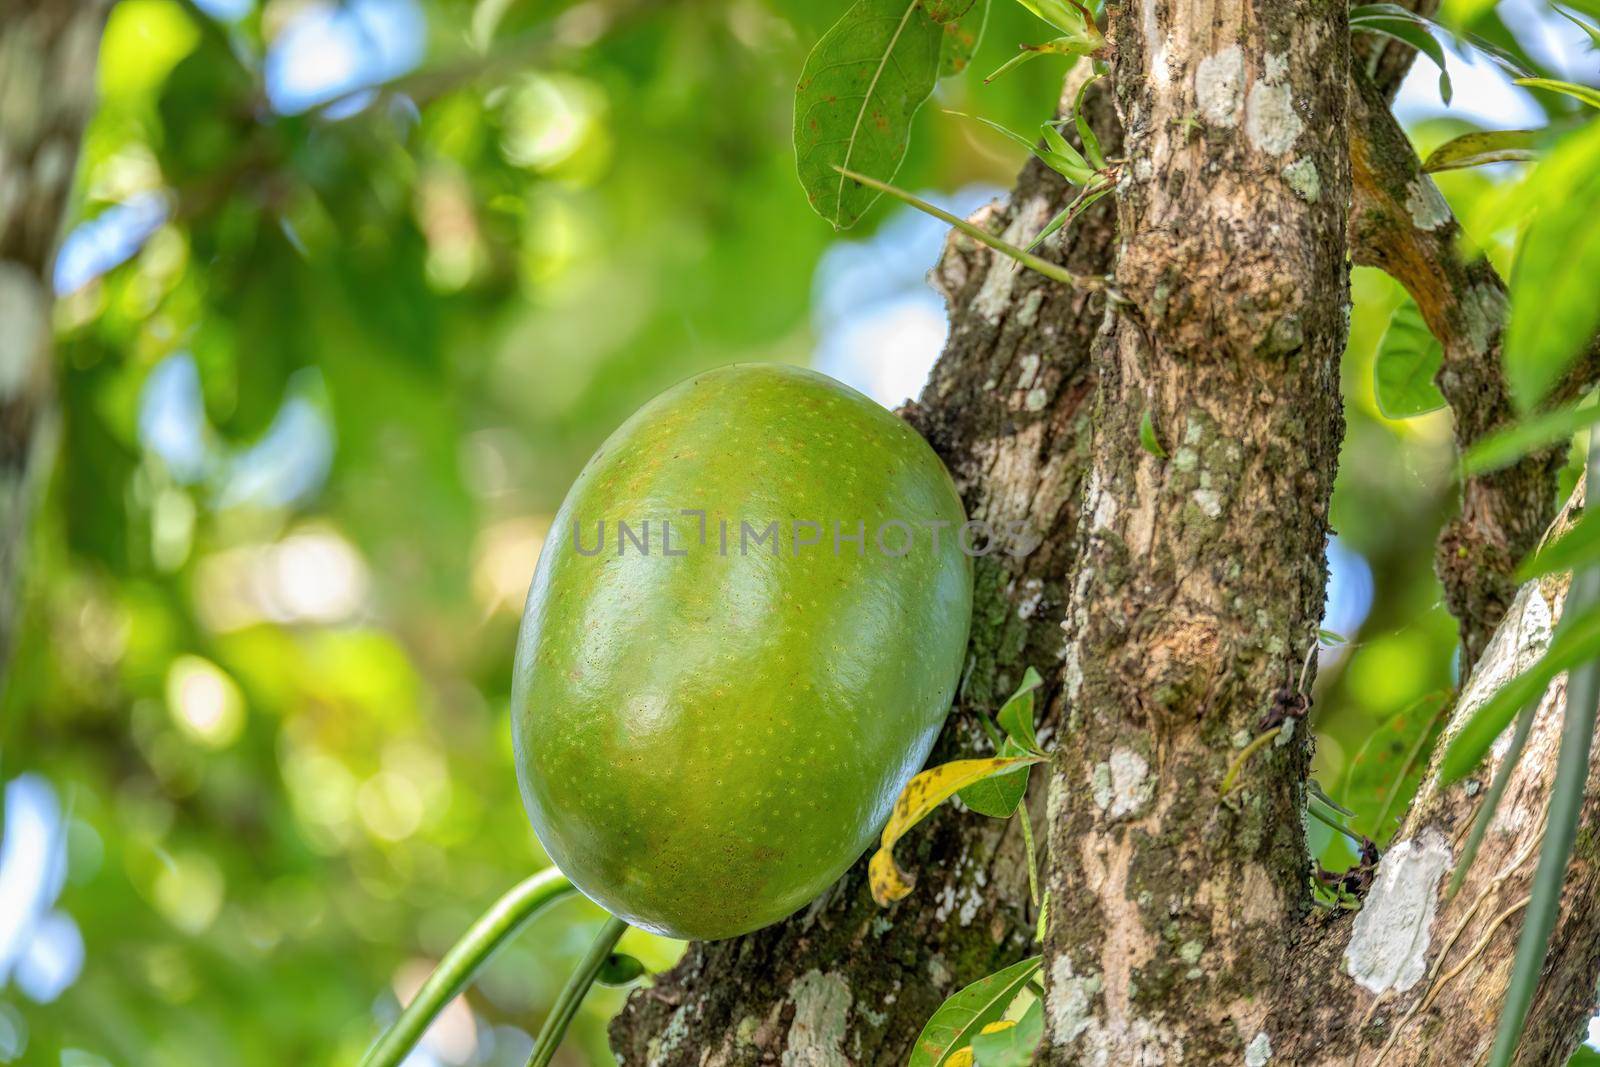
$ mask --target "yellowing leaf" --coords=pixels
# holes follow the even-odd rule
[[[869,863],[869,883],[875,901],[884,906],[905,896],[911,890],[911,880],[893,863],[892,848],[901,837],[941,803],[960,790],[989,777],[1043,761],[1044,755],[1030,755],[953,761],[919,773],[902,790],[881,836],[880,848]]]

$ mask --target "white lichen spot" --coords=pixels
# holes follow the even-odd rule
[[[1308,202],[1316,202],[1320,197],[1320,176],[1313,161],[1307,157],[1287,164],[1280,173],[1298,197]]]
[[[1012,261],[997,255],[992,258],[973,304],[975,310],[984,320],[996,325],[1010,308],[1016,280],[1019,274]],[[1002,236],[1013,244],[1024,243],[1045,224],[1049,203],[1042,197],[1035,197],[1018,206],[1014,216]]]
[[[1269,1036],[1266,1031],[1259,1031],[1247,1046],[1244,1055],[1245,1067],[1266,1067],[1272,1056],[1272,1048]]]
[[[1289,84],[1257,81],[1251,88],[1247,99],[1245,132],[1250,142],[1259,150],[1273,156],[1283,155],[1293,147],[1303,128],[1302,121],[1294,109],[1291,89]]]
[[[1025,389],[1034,385],[1038,370],[1041,364],[1041,356],[1030,353],[1022,356],[1019,361],[1019,374],[1017,386],[1020,389]],[[1041,290],[1034,290],[1029,296],[1037,294]]]
[[[784,1067],[848,1067],[850,1060],[843,1050],[853,996],[845,979],[836,973],[824,974],[814,968],[795,981],[788,991],[795,1010],[782,1057]]]
[[[951,975],[941,955],[936,953],[928,960],[928,972],[934,986],[943,987],[949,984]]]
[[[1449,222],[1451,218],[1451,209],[1430,177],[1420,175],[1408,184],[1405,205],[1413,222],[1419,229],[1432,230]]]
[[[1067,1045],[1077,1039],[1094,1021],[1091,1009],[1094,998],[1100,991],[1102,983],[1099,976],[1077,976],[1070,958],[1063,955],[1052,964],[1050,985],[1046,1000],[1046,1008],[1050,1024],[1050,1038],[1055,1045]]]
[[[1233,747],[1238,748],[1242,748],[1249,744],[1254,736],[1247,730],[1242,728],[1234,733],[1231,739]]]
[[[962,896],[962,902],[957,915],[959,925],[965,927],[970,925],[977,913],[983,902],[983,896],[977,886],[969,885]]]
[[[1168,69],[1168,36],[1162,32],[1158,0],[1141,0],[1141,17],[1145,48],[1149,63],[1149,79],[1152,86],[1158,90],[1164,90],[1170,82],[1170,73]]]
[[[1154,177],[1155,169],[1152,161],[1147,157],[1140,157],[1134,164],[1132,172],[1134,178],[1142,182],[1147,182]]]
[[[1095,805],[1102,811],[1108,810],[1112,802],[1112,780],[1111,769],[1108,762],[1099,762],[1093,769],[1091,773],[1091,792]]]
[[[1091,531],[1109,528],[1116,518],[1118,506],[1115,496],[1103,490],[1098,468],[1091,468],[1089,485],[1086,492],[1087,498],[1090,503],[1091,523]]]
[[[1199,115],[1212,126],[1232,128],[1237,125],[1239,111],[1243,102],[1244,70],[1244,58],[1240,47],[1234,44],[1201,59],[1196,69],[1195,86]]]
[[[1194,502],[1207,517],[1214,519],[1219,518],[1222,513],[1222,501],[1219,493],[1215,489],[1204,488],[1195,491],[1191,494],[1191,498]]]
[[[1404,993],[1426,974],[1426,958],[1437,901],[1437,887],[1453,860],[1447,837],[1431,826],[1415,838],[1393,846],[1381,860],[1371,891],[1354,921],[1351,938],[1344,954],[1344,969],[1360,986],[1377,995],[1391,989]]]
[[[1036,320],[1038,312],[1042,304],[1044,293],[1044,288],[1036,288],[1029,291],[1016,313],[1016,318],[1019,324],[1025,327],[1032,326]]]
[[[1192,448],[1184,446],[1178,449],[1173,458],[1173,465],[1176,470],[1186,472],[1194,469],[1198,463],[1198,453]]]
[[[1287,746],[1294,735],[1296,719],[1291,718],[1286,718],[1279,732],[1274,741],[1274,747],[1281,748]]]
[[[687,1014],[690,1007],[687,1003],[676,1009],[659,1035],[648,1043],[646,1048],[647,1064],[651,1067],[666,1061],[688,1035]]]
[[[1197,963],[1203,954],[1204,946],[1200,940],[1190,940],[1180,946],[1177,954],[1182,961],[1188,964],[1193,965]]]
[[[1113,750],[1108,761],[1099,764],[1094,768],[1092,785],[1095,802],[1112,820],[1136,813],[1151,797],[1153,784],[1148,775],[1148,764],[1143,756],[1131,749],[1119,747]]]
[[[1016,609],[1018,618],[1025,621],[1031,619],[1036,613],[1043,600],[1043,582],[1036,578],[1031,578],[1024,581],[1022,589],[1023,595],[1019,601]]]
[[[1048,400],[1048,392],[1042,387],[1036,387],[1029,391],[1025,398],[1025,406],[1028,411],[1033,412],[1041,411],[1045,406]]]
[[[1288,58],[1286,53],[1276,52],[1270,52],[1265,55],[1263,73],[1264,80],[1271,82],[1281,81],[1288,71]]]

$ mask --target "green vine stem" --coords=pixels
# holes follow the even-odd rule
[[[547,1067],[554,1055],[593,982],[623,933],[629,928],[626,922],[615,917],[609,918],[561,992],[537,1039],[526,1067]]]
[[[893,197],[952,226],[977,241],[1009,257],[1018,263],[1060,283],[1088,290],[1098,291],[1106,289],[1105,280],[1075,274],[1058,265],[1042,259],[971,223],[894,186],[837,165],[834,169],[846,178]]]
[[[395,1067],[403,1061],[440,1011],[467,986],[486,961],[539,911],[575,892],[575,887],[560,871],[552,867],[524,880],[495,902],[447,953],[392,1026],[377,1041],[362,1061],[362,1067]]]

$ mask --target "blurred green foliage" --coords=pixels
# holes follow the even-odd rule
[[[695,0],[683,3],[424,0],[418,62],[352,105],[288,107],[272,89],[283,41],[306,19],[363,5],[121,0],[108,26],[73,218],[104,227],[105,267],[71,277],[58,305],[59,459],[30,549],[30,589],[0,725],[6,780],[28,771],[49,782],[66,811],[60,909],[82,931],[82,974],[46,1003],[0,988],[0,1035],[25,1033],[24,1063],[348,1065],[480,909],[545,860],[527,827],[511,769],[507,704],[516,619],[544,530],[570,479],[611,428],[647,398],[692,372],[736,360],[806,360],[811,353],[814,271],[835,237],[805,204],[789,149],[794,80],[811,45],[845,8],[844,0]],[[1334,510],[1345,581],[1357,581],[1346,643],[1327,652],[1316,712],[1319,778],[1381,842],[1406,802],[1392,778],[1419,751],[1454,680],[1455,631],[1432,573],[1433,535],[1452,503],[1449,413],[1390,422],[1372,398],[1372,356],[1401,292],[1380,274],[1357,272],[1346,387],[1348,428]],[[980,79],[1042,30],[1019,5],[996,3],[978,57],[918,114],[900,184],[912,189],[1008,185],[1023,153],[944,109],[979,113],[1015,129],[1034,129],[1054,111],[1061,65],[1045,56],[985,88]],[[593,906],[573,902],[534,923],[436,1030],[428,1062],[515,1064],[602,918]],[[563,1062],[608,1062],[602,1026],[624,993],[603,989],[586,1002]],[[1461,170],[1438,180],[1463,215],[1504,176]],[[631,931],[621,946],[656,971],[680,946]],[[1490,5],[1455,4],[1446,15],[1509,39]],[[134,239],[111,225],[134,203],[159,209]],[[1415,131],[1424,151],[1470,126],[1443,119]],[[1312,827],[1324,863],[1347,865],[1344,842]],[[1507,268],[1507,234],[1472,234]],[[863,239],[893,211],[880,205],[850,239]],[[336,58],[311,52],[300,65],[325,76]]]

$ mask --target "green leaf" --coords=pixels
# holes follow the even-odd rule
[[[1381,413],[1388,419],[1405,419],[1443,408],[1447,402],[1433,381],[1443,361],[1443,348],[1430,331],[1414,301],[1408,298],[1395,309],[1379,345],[1374,364],[1374,382],[1377,405]]]
[[[971,1041],[976,1067],[1030,1067],[1043,1035],[1042,1002],[1036,999],[1016,1022],[997,1030],[991,1028],[1003,1024],[992,1024]]]
[[[1381,3],[1352,8],[1350,12],[1350,27],[1353,32],[1367,32],[1390,38],[1409,45],[1432,60],[1439,69],[1439,89],[1441,98],[1447,106],[1451,101],[1453,90],[1446,66],[1445,54],[1441,43],[1430,32],[1430,21],[1395,4]]]
[[[1516,576],[1519,581],[1525,581],[1560,571],[1573,569],[1581,565],[1600,561],[1600,500],[1594,508],[1586,508],[1579,520],[1557,540],[1537,550],[1519,569]]]
[[[961,18],[973,7],[974,0],[923,0],[923,6],[929,17],[934,21],[941,24],[945,24]]]
[[[1514,79],[1516,84],[1532,88],[1540,88],[1570,96],[1591,107],[1600,108],[1600,90],[1592,87],[1554,79],[1534,77]]]
[[[602,965],[596,976],[596,981],[602,985],[612,987],[622,987],[630,984],[645,974],[646,969],[643,963],[635,957],[624,953],[612,953]]]
[[[1560,748],[1548,806],[1546,826],[1506,996],[1489,1061],[1491,1067],[1509,1067],[1518,1049],[1528,1011],[1536,990],[1560,907],[1564,881],[1571,858],[1586,790],[1590,754],[1600,702],[1600,651],[1573,666],[1569,679]],[[1581,617],[1600,615],[1600,566],[1584,568],[1575,578],[1563,611],[1563,623],[1570,611]],[[1586,497],[1600,498],[1600,436],[1591,438],[1586,477]]]
[[[1543,131],[1522,129],[1471,132],[1457,137],[1436,148],[1422,165],[1422,171],[1429,173],[1468,168],[1492,163],[1531,160],[1538,157],[1534,147]]]
[[[1030,666],[1026,670],[1022,681],[1017,690],[1010,696],[997,714],[997,721],[1011,739],[1024,749],[1033,752],[1040,751],[1035,731],[1034,692],[1042,686],[1042,679],[1036,670]]]
[[[1506,429],[1495,433],[1472,446],[1462,458],[1466,475],[1478,475],[1511,465],[1526,455],[1559,442],[1600,420],[1600,406],[1582,401],[1574,405],[1524,418]]]
[[[815,211],[839,230],[853,225],[879,197],[879,190],[849,181],[836,168],[853,170],[884,182],[892,180],[906,154],[912,118],[931,92],[939,74],[944,33],[915,0],[859,0],[821,38],[808,57],[796,89],[794,135],[798,176]]]
[[[1086,156],[1092,166],[1099,170],[1104,170],[1107,165],[1098,136],[1089,123],[1084,113],[1084,102],[1087,91],[1100,77],[1096,73],[1083,81],[1074,99],[1073,118]]]
[[[1020,4],[1036,16],[1067,35],[1085,35],[1093,31],[1098,36],[1085,8],[1068,0],[1017,0]]]
[[[1600,1067],[1600,1052],[1586,1045],[1581,1045],[1567,1062],[1566,1067]]]
[[[1581,19],[1558,5],[1551,4],[1556,13],[1580,28],[1590,39],[1590,50],[1600,49],[1600,29],[1585,20]]]
[[[1031,766],[1025,765],[1017,770],[984,778],[958,792],[959,797],[973,812],[993,818],[1007,818],[1015,813],[1026,792]],[[998,754],[999,758],[1010,759],[1028,755],[1027,750],[1008,737],[1002,744]]]
[[[1600,212],[1600,123],[1592,123],[1562,140],[1535,172],[1529,193],[1537,196],[1538,210],[1522,242],[1510,286],[1511,312],[1505,335],[1505,368],[1513,399],[1524,411],[1533,408],[1590,346],[1600,325],[1600,300],[1596,300],[1594,279],[1600,278],[1600,228],[1592,223]]]
[[[1549,647],[1541,658],[1525,671],[1511,679],[1477,709],[1448,745],[1440,767],[1440,776],[1445,785],[1460,779],[1472,772],[1518,711],[1527,704],[1540,699],[1555,677],[1600,655],[1600,608],[1592,607],[1570,597]]]
[[[1151,412],[1147,408],[1142,414],[1139,429],[1139,438],[1142,448],[1148,453],[1159,458],[1167,458],[1168,454],[1161,444],[1155,429]]]
[[[938,75],[942,78],[959,74],[968,66],[983,36],[988,18],[991,0],[979,0],[962,18],[944,24]]]
[[[966,986],[946,1000],[925,1025],[907,1061],[906,1067],[940,1067],[955,1052],[968,1046],[985,1026],[1000,1019],[1016,995],[1039,969],[1043,957],[1035,956],[1015,964]]]

